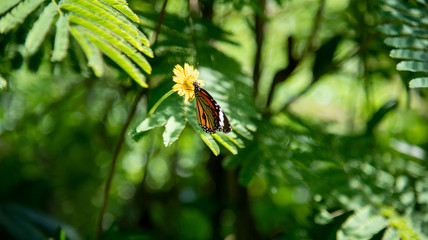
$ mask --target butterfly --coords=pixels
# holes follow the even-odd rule
[[[205,90],[200,87],[197,82],[193,82],[196,102],[197,116],[198,122],[202,129],[209,134],[213,134],[217,131],[221,131],[227,133],[231,131],[232,129],[228,119],[221,108],[209,93]]]

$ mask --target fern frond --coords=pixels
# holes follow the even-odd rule
[[[93,3],[107,11],[107,15],[111,15],[116,19],[121,20],[118,23],[121,28],[126,29],[129,31],[135,31],[139,39],[145,46],[150,46],[149,41],[145,34],[143,33],[136,27],[126,18],[122,15],[117,12],[111,7],[97,0],[92,1],[92,3]]]
[[[359,209],[346,220],[341,227],[337,232],[337,240],[352,239],[370,239],[376,234],[383,229],[388,226],[389,221],[384,216],[380,215],[378,211],[374,208],[370,206],[366,206]]]
[[[395,209],[391,207],[386,207],[382,209],[381,210],[381,214],[389,219],[390,219],[390,225],[397,229],[401,239],[407,239],[418,240],[422,239],[421,237],[413,227],[410,221],[407,219],[399,215]]]
[[[390,56],[393,58],[415,60],[424,61],[428,61],[428,52],[421,50],[401,49],[395,49],[390,52]]]
[[[142,68],[148,73],[150,74],[152,69],[150,65],[141,53],[135,52],[133,48],[129,45],[113,35],[114,34],[109,34],[109,30],[97,25],[89,21],[73,14],[69,16],[69,20],[88,29],[92,32],[98,35],[111,44],[120,50],[124,53]]]
[[[44,40],[47,34],[50,29],[55,17],[58,13],[58,6],[52,1],[48,6],[43,9],[43,11],[31,29],[28,34],[25,42],[26,56],[30,56],[34,54],[38,49],[41,44]]]
[[[145,77],[139,70],[139,69],[134,66],[132,62],[119,51],[115,48],[109,44],[103,39],[96,34],[93,33],[88,30],[85,30],[85,34],[100,50],[117,64],[125,71],[138,83],[143,87],[147,88],[148,86],[145,81]],[[72,16],[70,16],[70,21],[72,21]]]
[[[56,32],[54,46],[54,50],[51,59],[51,61],[62,61],[66,55],[67,54],[67,50],[69,46],[68,25],[68,15],[61,15],[58,20],[56,24]]]
[[[21,0],[2,0],[4,1],[0,1],[0,15],[4,13],[10,9],[11,8],[18,4]]]
[[[86,1],[78,0],[74,0],[73,2],[69,1],[65,1],[61,4],[61,8],[67,10],[85,18],[98,24],[104,27],[110,31],[123,38],[130,43],[136,48],[141,51],[145,51],[144,50],[136,32],[128,26],[128,28],[121,28],[121,26],[126,24],[119,20],[114,17],[103,9],[96,5],[90,2]],[[98,15],[101,13],[103,15]]]
[[[395,48],[390,53],[390,57],[405,60],[407,61],[402,61],[397,64],[397,70],[402,71],[407,71],[426,74],[428,71],[428,54],[425,49],[428,49],[428,31],[426,27],[428,23],[428,14],[424,1],[420,0],[418,5],[412,6],[405,1],[395,0],[384,0],[384,14],[392,23],[380,25],[378,28],[381,32],[389,36],[384,40],[385,44]],[[412,87],[427,87],[426,82],[419,80],[415,81],[410,81]]]
[[[25,0],[18,5],[3,17],[0,20],[0,33],[6,33],[12,29],[18,24],[23,22],[27,16],[37,8],[44,0]]]
[[[419,39],[415,37],[410,37],[404,36],[402,37],[390,37],[385,39],[385,43],[390,46],[398,48],[403,48],[422,49],[427,49],[428,47],[428,40],[426,39]]]
[[[425,78],[416,78],[411,80],[409,84],[410,88],[415,88],[428,87],[428,77],[423,77]]]
[[[122,0],[118,1],[114,0],[102,0],[107,3],[116,9],[124,14],[129,18],[135,22],[138,23],[140,23],[140,21],[137,15],[135,15],[131,9],[128,6],[127,2]]]
[[[75,27],[70,27],[70,31],[74,38],[77,40],[79,44],[82,48],[88,60],[88,65],[93,69],[95,76],[100,77],[103,75],[104,71],[104,64],[100,50],[86,37],[83,33],[82,27],[77,26]]]
[[[225,136],[224,135],[226,134],[218,133],[212,135],[216,141],[223,145],[226,149],[227,149],[234,155],[235,155],[239,152],[238,151],[236,147],[232,142],[232,141]]]
[[[428,62],[409,61],[403,61],[397,64],[397,70],[403,71],[418,72],[428,72]]]
[[[199,135],[200,137],[203,141],[213,153],[216,157],[217,156],[220,154],[220,149],[217,143],[211,135],[204,132],[202,130],[199,126],[195,118],[193,117],[191,118],[187,118],[187,119],[190,124]]]

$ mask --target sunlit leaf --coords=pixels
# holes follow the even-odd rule
[[[214,137],[215,141],[216,140],[226,148],[233,154],[235,155],[237,154],[237,150],[236,146],[232,143],[233,142],[221,133],[211,135]]]
[[[377,212],[374,208],[370,206],[366,206],[358,210],[345,221],[341,228],[337,233],[337,239],[370,239],[374,235],[383,229],[388,225],[389,221],[384,217]]]
[[[96,35],[86,30],[86,35],[100,50],[114,61],[138,83],[140,84],[140,86],[145,88],[148,87],[145,76],[140,72],[138,68],[135,67],[131,61],[127,58],[119,51],[115,48]],[[76,20],[70,16],[70,17],[70,21]]]
[[[397,65],[397,70],[405,71],[418,72],[428,72],[428,62],[409,61],[403,61],[398,64]]]
[[[409,82],[409,86],[412,88],[417,88],[428,87],[428,77],[423,77],[425,78],[416,78],[412,80]]]
[[[132,20],[137,23],[139,23],[140,22],[138,16],[127,6],[126,1],[108,0],[102,0],[118,10],[124,14]]]
[[[100,51],[96,46],[95,44],[90,41],[88,37],[84,34],[84,30],[77,26],[78,27],[70,27],[70,31],[73,36],[79,43],[79,44],[82,48],[88,60],[88,65],[93,69],[95,76],[99,77],[103,76],[104,72],[104,63],[101,52]]]
[[[37,8],[44,0],[25,0],[19,4],[4,16],[0,19],[0,33],[5,33],[9,31],[15,27],[17,25],[23,22],[27,16]],[[5,8],[9,7],[10,6],[5,6]]]
[[[165,130],[163,134],[164,144],[167,148],[169,146],[177,140],[185,126],[185,121],[183,117],[179,115],[175,115],[177,116],[171,116],[168,120],[165,126]]]
[[[26,54],[29,56],[33,55],[38,49],[41,44],[44,40],[47,34],[50,29],[53,22],[55,16],[58,15],[58,8],[56,3],[52,2],[46,7],[45,7],[42,13],[31,29],[28,34],[25,42]]]
[[[22,0],[2,0],[4,1],[0,1],[0,15],[4,13],[17,4]]]
[[[428,54],[426,51],[422,50],[401,49],[393,49],[395,50],[391,50],[390,55],[392,58],[405,59],[423,61],[428,61]]]
[[[60,16],[56,24],[56,32],[54,44],[54,50],[51,59],[51,61],[60,61],[64,59],[67,53],[67,52],[69,45],[68,24],[68,16],[66,15],[60,15]]]

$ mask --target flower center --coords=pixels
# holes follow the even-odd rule
[[[195,81],[194,77],[193,76],[190,76],[186,77],[186,78],[184,82],[185,85],[187,90],[194,90],[193,82]]]

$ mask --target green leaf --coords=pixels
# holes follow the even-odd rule
[[[57,5],[52,1],[47,7],[45,7],[43,11],[31,29],[28,34],[25,42],[26,56],[30,56],[34,54],[38,49],[41,44],[44,40],[47,34],[50,29],[53,22],[54,18],[58,13],[57,9],[58,9]]]
[[[342,225],[340,229],[337,233],[337,240],[348,239],[369,239],[377,233],[383,229],[388,226],[389,220],[383,216],[379,214],[377,210],[370,206],[366,206],[358,210],[347,219]]]
[[[418,72],[428,72],[428,62],[409,61],[403,61],[398,64],[397,65],[397,70],[405,71]]]
[[[168,121],[168,119],[162,114],[155,113],[148,118],[147,118],[137,126],[136,131],[137,134],[139,134],[143,132],[145,132],[156,127],[164,126]]]
[[[21,1],[22,0],[3,0],[1,1],[0,2],[0,15],[1,15],[6,12],[11,8],[13,7]]]
[[[0,74],[0,90],[1,90],[7,87],[7,82]]]
[[[409,240],[421,240],[422,238],[413,227],[411,221],[406,218],[399,215],[394,208],[390,207],[385,207],[381,209],[381,214],[389,219],[390,219],[390,225],[399,231],[398,232],[400,239]]]
[[[391,8],[388,12],[384,13],[385,14],[387,19],[398,20],[404,23],[412,25],[417,25],[421,22],[413,16],[410,15],[399,10]]]
[[[139,71],[139,69],[134,66],[132,62],[119,51],[97,35],[93,33],[86,29],[85,34],[100,50],[110,58],[117,64],[126,72],[138,83],[139,83],[141,87],[147,88],[146,79],[144,75]],[[70,21],[76,20],[74,16],[70,16]]]
[[[71,14],[69,18],[73,22],[82,26],[88,29],[93,33],[99,38],[110,43],[110,44],[114,46],[124,53],[136,63],[149,74],[151,73],[152,69],[150,65],[141,53],[135,51],[130,45],[125,42],[121,41],[121,39],[116,37],[115,35],[110,33],[109,30],[93,23],[73,14]]]
[[[77,40],[79,44],[82,48],[88,60],[88,65],[93,69],[95,76],[99,77],[103,76],[104,72],[104,64],[100,50],[85,36],[84,31],[82,27],[76,26],[78,27],[70,27],[70,31],[75,39]]]
[[[233,132],[226,133],[228,134],[220,133],[221,134],[226,136],[229,140],[230,141],[240,148],[244,148],[245,146],[243,141],[232,131]]]
[[[22,2],[3,17],[0,20],[0,33],[6,33],[12,29],[18,24],[23,22],[27,16],[37,8],[44,0],[26,0]]]
[[[62,2],[61,9],[67,10],[74,13],[78,16],[86,19],[86,24],[91,23],[91,25],[96,25],[102,26],[106,34],[118,36],[114,38],[121,37],[120,42],[125,40],[128,42],[140,51],[148,55],[149,56],[153,57],[153,54],[149,48],[142,45],[137,32],[125,22],[116,17],[110,12],[96,4],[91,2],[80,0],[71,0]],[[89,28],[87,25],[83,26]]]
[[[233,125],[233,131],[239,134],[245,138],[249,140],[252,140],[253,138],[253,136],[251,132],[246,128],[242,125],[238,124],[237,125]]]
[[[217,143],[210,134],[204,132],[200,127],[194,117],[187,120],[190,124],[199,135],[201,138],[210,149],[216,157],[217,156],[220,154],[220,149]]]
[[[427,49],[428,47],[428,39],[419,39],[412,37],[389,37],[385,39],[385,44],[386,44],[393,47],[400,48],[408,48],[423,49]]]
[[[385,24],[378,27],[379,30],[385,34],[392,36],[405,35],[409,35],[413,37],[427,38],[428,36],[428,31],[427,31],[423,28],[421,28],[404,24]]]
[[[163,134],[164,144],[167,148],[169,146],[176,141],[179,137],[182,131],[185,127],[186,123],[185,119],[181,116],[172,115],[168,120],[165,126],[165,130]]]
[[[409,84],[410,88],[421,88],[428,87],[428,77],[424,77],[422,78],[416,78],[412,80],[411,80]]]
[[[168,97],[158,106],[154,112],[150,115],[142,122],[138,125],[135,131],[135,134],[140,135],[147,131],[148,131],[154,128],[164,126],[172,116],[183,116],[183,108],[180,102],[183,102],[177,94],[173,94]]]
[[[54,50],[51,59],[51,61],[62,61],[67,54],[67,52],[69,45],[68,24],[68,15],[60,15],[60,16],[56,24],[56,32],[54,46]]]
[[[428,61],[428,54],[426,51],[422,50],[401,49],[393,49],[392,51],[391,49],[390,56],[393,58],[406,59],[424,61]]]
[[[392,227],[388,227],[384,234],[382,238],[382,240],[400,240],[400,237],[398,231],[396,229]]]
[[[121,12],[127,16],[132,20],[137,23],[140,23],[140,21],[137,15],[135,15],[131,9],[127,6],[126,1],[107,0],[102,0],[107,3]]]
[[[91,2],[102,8],[107,12],[106,16],[104,16],[103,12],[100,12],[101,15],[106,18],[110,17],[110,15],[113,16],[112,22],[113,20],[120,28],[130,32],[137,35],[139,39],[145,46],[150,46],[149,41],[145,34],[143,33],[136,27],[126,18],[121,14],[108,5],[107,5],[102,2],[96,0]]]
[[[226,137],[224,133],[219,133],[221,132],[211,135],[215,138],[214,139],[221,144],[227,149],[234,155],[236,155],[238,152],[236,147],[230,139]]]
[[[63,229],[60,229],[59,234],[59,240],[66,240],[67,238],[66,234]]]

